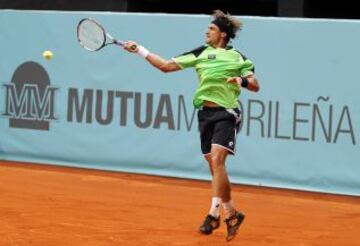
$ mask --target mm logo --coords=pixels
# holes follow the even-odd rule
[[[9,118],[9,126],[13,128],[21,128],[41,130],[49,130],[50,121],[56,120],[54,109],[54,102],[55,92],[58,88],[50,86],[50,80],[47,72],[41,65],[33,61],[29,61],[22,64],[15,70],[10,83],[4,85],[6,91],[5,102],[5,113],[2,114]]]

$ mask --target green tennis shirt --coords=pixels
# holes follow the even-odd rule
[[[254,73],[254,67],[253,63],[238,51],[229,46],[225,48],[215,48],[209,45],[205,45],[173,58],[174,61],[183,69],[191,67],[194,67],[198,75],[199,80],[199,84],[194,96],[193,103],[196,108],[200,108],[204,101],[210,101],[226,108],[236,108],[239,106],[238,99],[241,89],[235,84],[226,82],[227,78],[232,77],[242,77],[250,75]]]

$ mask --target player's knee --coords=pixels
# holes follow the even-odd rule
[[[210,164],[211,164],[212,158],[211,159],[211,154],[206,154],[208,155],[204,155],[205,160]]]
[[[215,168],[221,167],[225,164],[224,161],[225,160],[224,156],[220,153],[215,153],[211,155],[211,159],[212,167]]]
[[[225,162],[226,157],[228,153],[228,151],[226,149],[214,147],[213,149],[212,147],[211,155],[212,163],[214,163],[216,165],[223,165]]]

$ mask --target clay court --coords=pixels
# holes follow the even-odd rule
[[[341,246],[360,245],[360,199],[355,197],[342,196],[237,185],[233,186],[233,198],[237,204],[246,214],[245,220],[236,238],[229,243],[225,243],[225,228],[224,224],[210,236],[201,235],[197,231],[199,225],[208,211],[211,195],[210,182],[186,180],[121,173],[20,163],[1,161],[0,166],[0,229],[0,244],[5,246],[16,245],[20,246],[41,245],[51,246],[76,245],[97,246],[104,245],[207,245],[252,245],[301,246],[312,245]]]

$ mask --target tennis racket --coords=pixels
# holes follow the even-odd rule
[[[92,51],[97,51],[110,44],[114,44],[123,47],[125,42],[116,39],[108,33],[106,32],[104,28],[100,23],[93,19],[89,18],[85,18],[80,20],[77,27],[77,37],[79,42],[81,46],[87,50]],[[131,48],[133,51],[137,48],[135,44]]]

